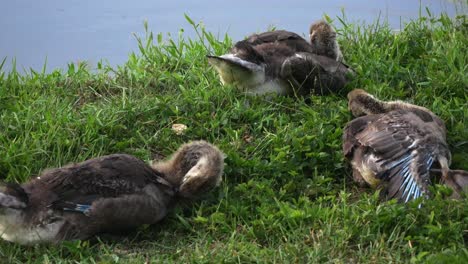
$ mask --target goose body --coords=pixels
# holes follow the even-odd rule
[[[223,168],[223,158],[221,152],[214,146],[203,140],[184,145],[167,161],[150,165],[135,157],[124,154],[114,154],[88,160],[83,162],[45,171],[38,177],[22,185],[7,184],[0,187],[0,235],[3,239],[22,244],[45,243],[57,243],[63,240],[85,239],[102,232],[109,232],[130,229],[143,224],[154,224],[161,220],[173,206],[177,197],[185,197],[190,198],[207,191],[219,184]]]
[[[353,179],[361,184],[368,184],[375,188],[381,188],[386,199],[396,198],[403,203],[421,197],[429,197],[428,187],[431,183],[430,172],[434,165],[440,167],[442,178],[446,179],[449,174],[449,166],[451,159],[450,151],[446,142],[446,129],[442,120],[426,108],[402,102],[383,102],[362,90],[354,90],[348,96],[350,109],[357,118],[348,123],[344,129],[343,140],[343,150],[345,157],[349,159],[353,169]]]
[[[283,30],[276,30],[274,31],[270,31],[257,34],[253,34],[246,39],[245,41],[253,46],[259,46],[267,44],[276,43],[280,43],[280,44],[288,47],[291,51],[300,52],[308,52],[312,53],[314,50],[313,48],[304,38],[297,34],[289,31]]]
[[[316,44],[316,47],[295,33],[282,30],[261,33],[252,35],[246,39],[236,43],[229,53],[219,56],[207,56],[209,62],[218,71],[222,84],[231,84],[248,94],[256,95],[270,93],[282,95],[293,95],[324,94],[342,89],[347,82],[352,70],[341,62],[342,56],[335,38],[336,34],[329,34],[320,28],[311,27],[311,36]],[[330,25],[326,24],[329,29],[333,30]]]

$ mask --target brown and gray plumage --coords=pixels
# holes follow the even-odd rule
[[[336,60],[337,61],[343,62],[343,56],[338,43],[336,39],[336,32],[330,24],[323,20],[319,20],[311,25],[309,30],[310,34],[309,36],[312,48],[312,53],[319,55],[325,56]]]
[[[222,153],[214,146],[204,141],[196,141],[184,145],[167,161],[149,165],[137,158],[126,154],[115,154],[92,159],[83,162],[45,171],[36,178],[24,184],[8,184],[0,186],[0,235],[3,239],[22,244],[45,243],[57,243],[63,240],[87,239],[99,233],[126,230],[145,224],[153,224],[161,220],[173,206],[177,197],[191,198],[211,190],[220,183],[224,160]]]
[[[455,199],[460,199],[464,197],[468,197],[468,171],[460,170],[449,170],[448,175],[442,182],[444,184],[451,188],[453,191],[450,197],[450,198]],[[435,178],[441,178],[441,170],[435,169],[431,169],[431,177],[433,174]]]
[[[430,169],[437,165],[441,169],[442,179],[446,180],[449,176],[449,167],[451,156],[446,140],[446,129],[443,121],[433,113],[426,108],[399,101],[389,102],[380,101],[363,90],[357,89],[348,94],[350,110],[357,118],[348,123],[344,129],[343,142],[343,153],[350,160],[353,170],[353,179],[362,184],[366,183],[375,188],[382,188],[384,196],[388,199],[395,198],[404,203],[417,198],[429,196]]]
[[[220,56],[207,56],[209,62],[218,71],[222,83],[234,85],[241,90],[247,93],[256,95],[260,94],[273,93],[284,95],[294,95],[325,94],[341,90],[349,80],[349,76],[353,74],[352,70],[341,62],[342,58],[333,28],[324,21],[320,21],[312,25],[310,34],[312,45],[295,33],[281,30],[255,34],[242,41],[237,42],[228,54]]]

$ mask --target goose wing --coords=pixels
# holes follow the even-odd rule
[[[330,74],[335,74],[339,73],[342,74],[353,73],[349,66],[341,62],[340,62],[328,57],[314,54],[303,53],[299,53],[307,58],[304,59],[310,60],[314,64],[320,66],[323,70],[324,71]]]
[[[401,201],[407,202],[418,197],[426,196],[428,192],[427,187],[430,182],[429,171],[433,163],[438,157],[438,148],[444,145],[438,139],[433,137],[431,131],[420,125],[421,123],[417,116],[408,111],[400,110],[378,115],[381,117],[369,124],[366,128],[356,135],[355,139],[361,146],[369,148],[375,166],[378,170],[376,177],[387,183],[386,190],[386,194],[388,198],[397,198]]]
[[[139,193],[149,183],[169,184],[163,179],[148,165],[142,161],[132,156],[123,154],[115,154],[93,159],[81,163],[69,165],[61,168],[46,171],[40,176],[46,183],[52,192],[56,197],[53,202],[53,207],[65,210],[84,212],[90,208],[93,201],[103,198],[117,197],[122,195]]]
[[[348,80],[347,75],[352,72],[347,66],[342,63],[327,57],[305,52],[298,52],[284,60],[281,69],[281,74],[284,79],[291,80],[295,86],[311,89],[320,94],[325,94],[331,91],[339,91],[347,84]]]
[[[305,41],[306,40],[297,34],[289,31],[281,30],[275,30],[273,31],[269,31],[257,34],[250,35],[246,40],[249,42],[253,44],[258,44],[262,43],[279,41],[288,40],[301,40]]]
[[[351,121],[347,123],[343,131],[343,143],[342,147],[343,153],[346,158],[351,158],[355,148],[360,146],[360,144],[356,137],[356,135],[366,129],[369,124],[380,117],[379,115],[367,115],[356,118]]]
[[[260,72],[264,70],[262,66],[260,65],[238,57],[232,54],[226,54],[221,56],[207,55],[208,61],[213,66],[220,72],[226,74],[230,73],[231,74],[237,74],[241,76],[244,74],[250,74],[254,72]]]
[[[274,31],[271,31],[258,34],[254,34],[250,36],[246,39],[247,42],[255,46],[267,43],[271,43],[278,42],[286,45],[293,49],[297,52],[312,52],[313,50],[310,44],[303,38],[295,33],[283,30],[278,30]]]

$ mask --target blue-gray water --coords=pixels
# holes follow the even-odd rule
[[[274,0],[264,1],[240,0],[227,2],[202,0],[191,1],[137,0],[132,1],[118,0],[2,0],[0,4],[0,59],[7,57],[7,65],[3,70],[11,69],[11,62],[14,57],[19,70],[32,68],[36,70],[41,70],[47,57],[47,69],[64,68],[69,62],[88,61],[92,68],[101,59],[115,66],[125,62],[129,53],[137,50],[137,45],[132,33],[144,35],[143,21],[147,20],[151,31],[169,33],[176,37],[179,29],[185,28],[184,36],[196,38],[194,32],[183,16],[185,12],[196,22],[203,22],[207,29],[222,36],[227,32],[236,41],[254,32],[264,31],[270,26],[305,34],[310,23],[326,14],[333,18],[340,15],[343,7],[349,21],[358,21],[370,23],[376,20],[379,15],[388,21],[393,28],[399,29],[403,21],[418,17],[421,5],[428,6],[433,14],[445,12],[453,16],[457,11],[457,5],[447,0],[353,0],[349,1],[341,0],[301,1]]]

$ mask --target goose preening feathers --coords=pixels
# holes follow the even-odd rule
[[[466,186],[468,179],[464,176],[451,177],[458,173],[448,169],[451,161],[451,155],[446,140],[446,129],[443,121],[433,113],[426,108],[399,101],[389,102],[380,101],[363,90],[357,89],[348,94],[350,110],[357,118],[349,122],[344,129],[343,140],[343,153],[349,159],[353,169],[353,179],[360,184],[366,183],[375,188],[380,187],[384,196],[388,199],[395,198],[402,202],[406,202],[421,197],[429,197],[429,187],[431,183],[430,170],[435,167],[440,168],[439,173],[443,182],[452,187],[459,185]]]
[[[0,187],[0,236],[6,240],[23,244],[47,242],[55,243],[65,240],[87,239],[96,234],[133,228],[143,224],[153,224],[161,220],[173,206],[177,197],[193,198],[212,189],[220,183],[224,162],[223,154],[214,146],[204,141],[196,141],[184,145],[167,161],[149,165],[137,158],[126,154],[114,154],[91,159],[83,162],[45,171],[36,178],[24,184],[5,184]]]
[[[282,95],[295,95],[324,94],[341,90],[349,80],[349,76],[353,73],[349,67],[342,63],[342,55],[336,40],[336,32],[329,24],[322,20],[313,24],[310,29],[311,44],[295,33],[280,30],[251,35],[246,39],[236,43],[229,53],[221,56],[207,56],[209,62],[218,71],[222,84],[231,84],[248,94],[256,95],[270,93],[274,93]]]

